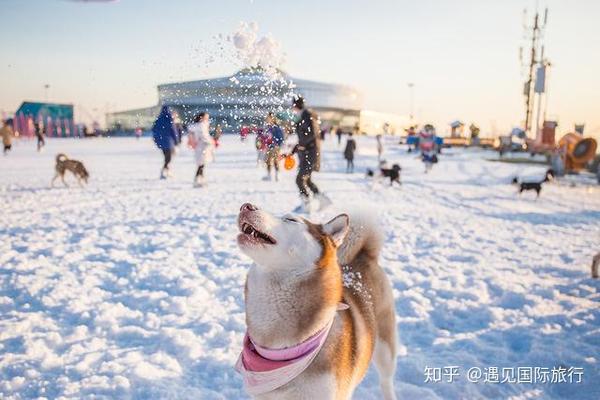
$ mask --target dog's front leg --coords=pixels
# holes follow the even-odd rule
[[[57,172],[51,182],[51,187],[54,188],[54,185],[57,178],[58,180],[59,175]]]
[[[65,187],[69,187],[70,186],[66,183],[64,173],[62,176],[61,174],[61,179],[63,184],[64,184]]]

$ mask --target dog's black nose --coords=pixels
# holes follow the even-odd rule
[[[240,211],[254,211],[258,210],[258,208],[252,204],[250,203],[245,203],[241,206]]]

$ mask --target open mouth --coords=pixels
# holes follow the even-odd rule
[[[276,243],[275,239],[264,233],[258,230],[248,223],[245,222],[241,224],[240,229],[241,231],[246,237],[265,244],[272,244],[272,245]]]

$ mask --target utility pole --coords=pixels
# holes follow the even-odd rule
[[[50,84],[46,84],[44,85],[45,97],[45,101],[47,104],[48,100],[48,94],[50,86]]]

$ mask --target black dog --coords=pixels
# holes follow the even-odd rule
[[[395,181],[401,186],[400,178],[400,174],[401,168],[399,164],[393,164],[391,169],[380,167],[380,176],[386,178],[390,178],[390,185],[392,186]],[[371,169],[367,169],[366,175],[369,177],[375,177],[375,172]]]
[[[555,175],[553,169],[548,169],[546,172],[545,177],[542,181],[536,182],[519,182],[516,176],[511,183],[519,185],[519,195],[524,191],[533,190],[535,191],[538,198],[542,189],[542,184],[549,181],[553,179]]]

